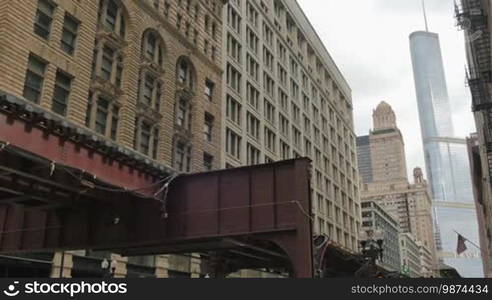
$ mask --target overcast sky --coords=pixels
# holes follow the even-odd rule
[[[403,134],[406,146],[407,166],[410,175],[415,166],[425,167],[417,105],[408,37],[411,32],[425,29],[421,0],[298,0],[298,1],[352,88],[356,135],[366,135],[372,127],[372,111],[380,101],[384,100],[392,106],[397,116],[397,123]],[[465,66],[466,62],[463,33],[455,27],[453,0],[425,0],[430,31],[438,33],[440,37],[447,82],[450,97],[456,136],[464,137],[475,131],[473,116],[471,112],[471,96],[465,84]]]

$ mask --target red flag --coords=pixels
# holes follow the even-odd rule
[[[458,256],[467,250],[466,243],[465,245],[466,240],[462,235],[458,234],[457,251],[456,249]]]

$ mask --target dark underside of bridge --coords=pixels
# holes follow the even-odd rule
[[[198,174],[183,174],[178,176],[169,169],[147,159],[134,151],[93,135],[85,129],[14,97],[0,94],[0,254],[25,253],[86,249],[108,251],[128,256],[179,253],[201,253],[213,273],[219,276],[241,269],[265,268],[288,272],[295,277],[313,277],[309,175],[310,161],[306,159],[286,161],[272,164]]]
[[[313,277],[321,267],[327,277],[354,273],[361,263],[359,258],[328,243],[324,244],[323,256],[313,260],[313,246],[310,192],[310,161],[306,158],[263,165],[198,174],[176,174],[168,168],[150,160],[130,149],[93,135],[84,128],[71,123],[20,99],[0,92],[0,260],[26,267],[17,270],[17,276],[22,277],[32,271],[31,275],[45,275],[53,251],[77,250],[108,251],[128,256],[168,254],[199,253],[205,263],[206,273],[219,277],[243,269],[268,269],[289,274],[293,277]],[[0,276],[9,276],[8,271],[2,267]]]

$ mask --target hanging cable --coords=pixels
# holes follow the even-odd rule
[[[172,175],[168,181],[162,186],[162,188],[155,193],[154,196],[155,199],[158,199],[159,194],[163,193],[163,197],[159,200],[161,203],[161,216],[162,218],[166,218],[168,217],[166,209],[167,196],[168,194],[170,184],[180,175],[177,172],[176,174]]]
[[[0,142],[0,152],[4,150],[4,149],[10,145],[10,143],[8,142]]]

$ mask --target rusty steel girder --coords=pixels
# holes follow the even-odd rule
[[[296,277],[313,277],[310,187],[310,161],[306,158],[263,165],[198,174],[182,174],[170,182],[156,183],[164,174],[147,173],[133,163],[121,159],[115,160],[108,154],[37,126],[33,126],[18,116],[8,116],[0,112],[0,144],[6,146],[0,152],[0,253],[88,249],[112,251],[124,255],[140,255],[199,252],[212,257],[218,256],[234,262],[229,264],[229,272],[242,268],[284,268]],[[111,188],[124,187],[134,189],[150,185],[156,186],[139,194]],[[65,169],[49,167],[53,161],[62,162],[72,176],[68,176]],[[155,197],[155,192],[161,190],[165,183],[169,184],[168,192]]]

